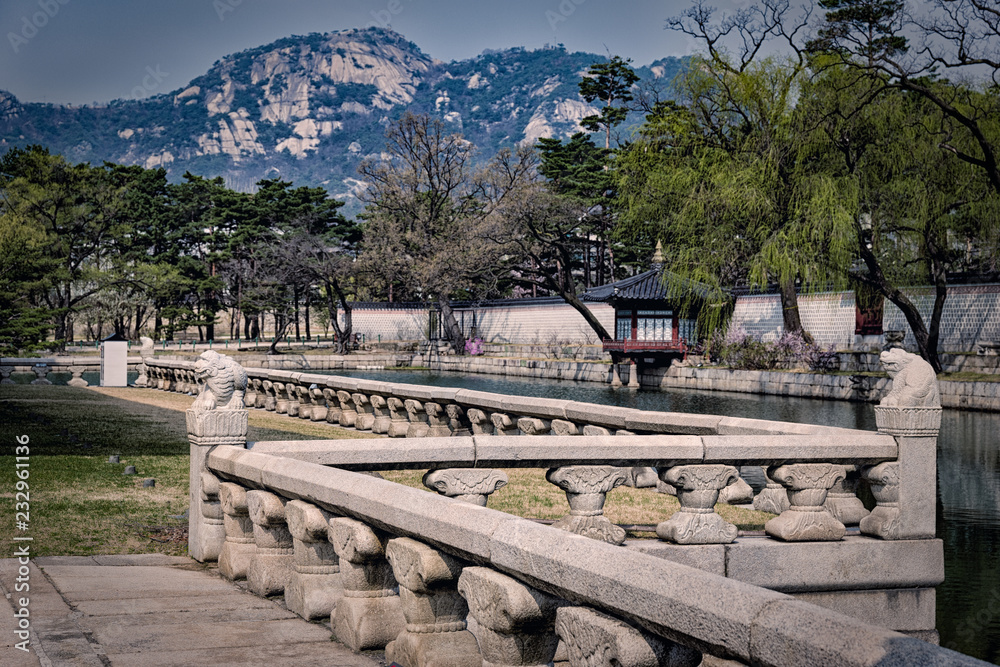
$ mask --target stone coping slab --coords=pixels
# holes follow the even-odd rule
[[[894,437],[867,432],[857,432],[847,441],[841,436],[815,435],[767,435],[698,436],[688,435],[547,436],[538,438],[478,436],[355,440],[263,441],[250,443],[249,448],[256,452],[352,470],[378,470],[456,467],[555,467],[567,465],[594,465],[670,467],[674,465],[723,462],[738,465],[768,465],[789,462],[874,463],[896,459],[897,445]]]

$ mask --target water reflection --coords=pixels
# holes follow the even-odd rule
[[[944,540],[946,582],[937,589],[937,626],[944,646],[1000,665],[1000,414],[945,410],[938,445],[938,536]],[[479,376],[411,371],[350,372],[352,376],[394,382],[459,387],[489,392],[553,398],[652,410],[724,415],[875,430],[874,412],[868,404],[690,390],[650,391],[613,390],[602,384],[496,376]]]

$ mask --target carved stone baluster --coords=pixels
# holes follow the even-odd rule
[[[833,485],[828,493],[824,506],[837,519],[846,526],[859,525],[860,521],[870,514],[856,494],[859,481],[859,474],[857,466],[850,465],[845,467],[846,477]]]
[[[220,481],[214,474],[204,470],[201,474],[200,492],[201,496],[201,534],[204,546],[202,554],[205,560],[217,561],[220,555],[226,539],[226,534],[222,507],[219,496],[220,488]]]
[[[725,465],[682,465],[659,471],[660,480],[674,487],[681,507],[671,518],[657,526],[656,532],[660,538],[681,544],[727,544],[735,540],[739,529],[727,522],[715,512],[714,508],[721,490],[731,483],[738,473],[734,467]]]
[[[333,424],[339,424],[340,418],[342,411],[336,390],[325,387],[322,391],[327,404],[326,422]]]
[[[297,385],[296,389],[298,404],[298,415],[300,419],[312,420],[312,412],[313,408],[311,388],[303,385]]]
[[[583,426],[583,435],[588,436],[611,436],[612,434],[610,430],[604,427],[589,424]]]
[[[868,480],[872,493],[876,500],[877,505],[868,516],[859,521],[861,533],[885,539],[899,539],[900,530],[899,483],[899,462],[891,461],[869,467],[864,470],[864,477]]]
[[[823,506],[829,489],[846,476],[845,466],[825,463],[806,464],[789,464],[770,468],[770,476],[786,487],[790,506],[781,515],[766,522],[765,530],[770,536],[787,541],[838,541],[845,535],[845,525],[839,521]]]
[[[736,479],[720,491],[718,502],[734,505],[751,503],[754,497],[753,490],[751,486],[740,476],[738,470]]]
[[[344,390],[337,390],[336,394],[341,408],[339,419],[339,425],[347,428],[355,426],[356,419],[358,414],[353,402],[353,398],[351,394]]]
[[[311,421],[317,422],[326,420],[328,412],[327,402],[325,396],[324,391],[315,385],[311,385],[310,390],[312,405],[310,417]]]
[[[494,435],[501,436],[515,436],[520,434],[516,420],[512,419],[509,415],[502,413],[492,413],[490,416],[494,429]]]
[[[406,407],[402,401],[395,397],[387,397],[386,402],[390,415],[390,422],[387,434],[390,437],[406,437],[410,426]]]
[[[294,546],[292,537],[287,527],[285,516],[285,499],[267,491],[255,490],[247,492],[247,503],[253,527],[256,549],[248,571],[247,578],[250,590],[258,595],[264,596],[282,594],[292,574]]]
[[[469,420],[473,435],[493,435],[494,431],[493,423],[489,416],[484,411],[474,408],[470,408],[466,413]]]
[[[469,605],[469,624],[477,638],[484,664],[492,667],[542,665],[552,663],[559,639],[554,630],[556,612],[559,607],[567,603],[528,586],[515,579],[485,567],[466,567],[459,578],[458,589]]]
[[[771,477],[767,466],[762,466],[766,483],[766,487],[758,494],[753,499],[753,508],[757,511],[768,512],[774,514],[780,514],[788,509],[790,505],[788,500],[788,496],[783,486]]]
[[[385,397],[378,395],[370,395],[369,400],[374,418],[372,426],[372,432],[379,434],[387,434],[389,430],[389,426],[391,422],[391,418]]]
[[[223,511],[226,536],[218,561],[220,573],[229,580],[245,579],[256,548],[253,533],[253,524],[250,518],[246,495],[247,489],[237,484],[223,481],[220,485],[219,495]]]
[[[618,619],[590,608],[566,606],[559,609],[556,614],[555,631],[566,646],[570,667],[694,667],[702,662],[702,655],[698,651],[642,631]]]
[[[285,601],[287,609],[309,620],[331,617],[343,593],[343,586],[341,582],[339,560],[332,544],[328,541],[329,514],[311,504],[298,500],[287,502],[285,509],[287,524],[293,539],[294,551],[293,572],[285,589]]]
[[[406,628],[396,582],[391,567],[385,557],[385,545],[389,538],[384,532],[374,530],[362,522],[347,518],[332,518],[329,522],[328,538],[339,558],[343,588],[343,597],[337,604],[331,619],[331,626],[337,639],[355,651],[382,649]]]
[[[255,380],[251,378],[248,378],[247,389],[244,399],[245,404],[248,409],[256,406],[258,388],[260,384],[256,384]]]
[[[603,516],[603,508],[607,492],[625,483],[629,469],[609,466],[565,466],[551,469],[546,473],[546,479],[564,490],[570,506],[570,514],[556,521],[552,526],[584,536],[619,546],[625,539],[626,531]]]
[[[357,414],[355,421],[355,428],[359,430],[368,431],[372,430],[375,418],[374,413],[369,397],[361,393],[353,393],[352,398]]]
[[[448,416],[440,405],[434,402],[426,402],[424,405],[424,410],[427,416],[428,428],[428,437],[448,437],[452,435]]]
[[[90,386],[88,382],[82,378],[82,374],[87,370],[86,367],[78,366],[70,366],[69,369],[73,377],[66,383],[70,386],[77,387],[83,387]],[[153,387],[157,387],[158,378],[149,385]]]
[[[508,476],[503,472],[498,470],[475,468],[458,468],[428,471],[423,477],[423,485],[447,497],[452,497],[462,501],[481,506],[487,506],[488,496],[508,483]]]
[[[405,399],[404,404],[408,416],[409,424],[406,437],[426,437],[429,432],[428,418],[422,402],[412,399]]]
[[[280,382],[273,382],[272,385],[275,392],[275,412],[279,414],[287,414],[288,408],[288,400],[287,387],[286,383]]]
[[[264,380],[262,384],[265,394],[264,406],[264,410],[276,412],[277,406],[276,390],[273,383],[269,380]]]
[[[525,435],[545,435],[549,433],[551,428],[551,422],[543,419],[530,417],[523,417],[517,420],[518,429]]]
[[[449,429],[454,436],[468,436],[473,434],[471,422],[463,409],[460,405],[452,403],[447,405],[445,409],[447,416]]]
[[[551,430],[556,435],[580,435],[582,432],[578,425],[572,422],[564,420],[554,419],[551,423]]]
[[[432,665],[447,665],[451,667],[484,667],[476,638],[466,628],[467,603],[455,587],[464,564],[456,559],[410,538],[391,538],[386,547],[386,554],[398,583],[403,613],[406,619],[406,628],[385,649],[386,662],[407,666]]]
[[[286,414],[291,417],[297,417],[299,414],[299,407],[300,407],[298,390],[299,386],[294,382],[290,382],[286,384],[286,391],[288,399],[286,411]]]

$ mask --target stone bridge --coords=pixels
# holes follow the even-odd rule
[[[935,536],[935,450],[941,407],[898,400],[876,408],[879,433],[759,420],[658,412],[304,373],[247,368],[246,406],[389,436],[385,439],[246,442],[248,409],[188,410],[191,451],[190,553],[200,561],[216,560],[227,579],[245,578],[258,595],[284,594],[287,607],[306,618],[329,618],[336,637],[355,651],[385,648],[386,660],[407,667],[478,667],[564,663],[572,667],[680,665],[920,665],[985,664],[934,645],[934,587],[943,581],[943,545]],[[547,479],[566,491],[571,512],[552,527],[488,508],[488,496],[507,481],[503,468],[547,468]],[[654,485],[677,494],[681,510],[657,527],[658,540],[625,540],[625,532],[602,515],[605,494],[621,484]],[[743,536],[713,510],[718,499],[750,499],[740,471],[762,470],[766,484],[753,499],[754,507],[776,513],[761,536]],[[193,362],[145,359],[150,387],[195,394],[206,371]],[[425,469],[424,482],[436,495],[381,479],[376,471]],[[878,503],[869,513],[855,489],[863,479]]]

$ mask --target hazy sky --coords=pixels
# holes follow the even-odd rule
[[[291,35],[377,25],[393,28],[418,45],[425,54],[446,61],[471,57],[489,49],[562,43],[569,49],[630,57],[640,66],[663,56],[689,54],[695,46],[684,36],[665,30],[665,19],[689,7],[688,0],[159,0],[0,0],[0,89],[7,89],[22,100],[80,104],[176,90],[203,73],[220,57]],[[728,8],[745,0],[720,0],[712,4]]]

